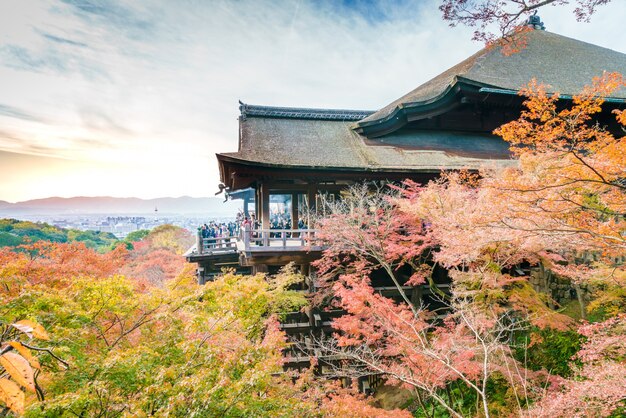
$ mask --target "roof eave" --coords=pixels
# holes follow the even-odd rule
[[[370,138],[374,138],[386,135],[399,129],[408,123],[413,121],[432,117],[445,113],[462,104],[464,94],[470,92],[475,93],[479,92],[482,87],[494,87],[465,78],[460,76],[456,76],[451,84],[440,94],[433,98],[423,101],[403,103],[399,105],[388,115],[382,118],[374,120],[357,122],[352,128],[356,132]]]
[[[281,164],[253,161],[218,153],[216,156],[219,163],[232,163],[246,166],[284,169],[305,170],[328,171],[364,172],[378,173],[381,172],[404,172],[408,173],[417,172],[437,173],[441,172],[442,167],[407,168],[399,166],[397,167],[357,167],[335,166],[298,165]],[[459,165],[460,169],[465,165]]]

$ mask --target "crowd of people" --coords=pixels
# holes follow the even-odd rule
[[[238,236],[242,230],[248,230],[253,231],[261,229],[261,223],[252,212],[249,216],[245,216],[243,212],[239,212],[236,217],[236,221],[224,222],[219,222],[213,221],[203,224],[199,229],[202,239],[219,238],[226,238]],[[270,229],[281,230],[288,230],[292,229],[292,223],[291,218],[288,213],[273,212],[270,217]],[[306,224],[303,219],[299,219],[298,224],[296,229],[306,229]],[[278,236],[278,232],[269,236]]]
[[[270,229],[279,230],[289,230],[293,229],[291,217],[285,213],[274,212],[270,216]],[[261,228],[260,222],[256,218],[254,214],[249,217],[244,216],[242,221],[240,224],[242,229],[248,224],[251,230],[257,230]],[[299,219],[298,224],[296,229],[306,229],[306,224],[303,219]]]
[[[219,223],[214,221],[209,222],[211,223],[206,223],[201,226],[200,230],[202,238],[219,238],[232,237],[238,235],[239,231],[239,224],[236,222],[223,222]]]

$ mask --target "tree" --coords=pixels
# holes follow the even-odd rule
[[[623,287],[624,267],[626,192],[622,179],[626,178],[626,142],[615,124],[604,127],[594,122],[607,95],[625,84],[618,74],[605,74],[564,107],[556,95],[548,95],[535,81],[521,92],[529,97],[520,118],[495,131],[510,143],[519,160],[518,166],[500,170],[483,169],[479,174],[449,173],[423,187],[409,181],[401,194],[373,197],[366,188],[355,201],[349,200],[326,221],[320,221],[321,237],[333,239],[318,266],[328,285],[334,290],[335,304],[347,313],[335,321],[336,343],[321,345],[329,353],[347,360],[336,373],[354,376],[375,373],[385,375],[390,383],[413,387],[424,412],[424,395],[454,416],[479,413],[487,417],[502,407],[517,409],[521,415],[533,401],[538,405],[533,411],[555,411],[560,401],[570,409],[607,414],[621,406],[623,390],[597,392],[603,384],[623,389],[620,356],[599,363],[584,353],[593,345],[621,347],[626,339],[620,331],[586,345],[577,358],[583,367],[570,379],[550,375],[549,370],[530,372],[512,350],[519,336],[527,336],[530,325],[548,329],[569,330],[575,321],[547,307],[546,296],[533,291],[526,278],[516,272],[516,266],[542,264],[580,284],[599,280]],[[405,284],[423,284],[430,270],[424,268],[429,260],[447,267],[452,282],[448,317],[441,323],[402,292]],[[372,286],[375,272],[385,272],[398,289],[401,298],[393,300],[377,293]],[[474,397],[482,407],[472,409],[460,404],[451,391],[459,383],[463,398]],[[413,274],[408,282],[397,279],[402,265],[412,266]],[[520,350],[539,343],[537,334],[531,334]],[[496,401],[498,384],[509,395]],[[619,123],[623,122],[623,112],[616,112]]]
[[[131,242],[135,242],[140,241],[146,237],[151,232],[148,230],[143,229],[141,230],[133,231],[126,236],[125,241]]]
[[[401,268],[412,267],[416,273],[408,280],[408,285],[418,285],[430,278],[431,267],[425,264],[433,243],[423,224],[414,218],[411,213],[398,211],[395,201],[399,196],[399,190],[373,184],[363,184],[349,189],[341,200],[325,203],[327,211],[330,215],[315,220],[320,229],[318,236],[325,243],[324,257],[315,263],[321,280],[318,284],[329,290],[336,274],[341,273],[343,277],[353,276],[358,279],[370,275],[376,270],[382,270],[397,288],[400,295],[407,304],[411,302],[402,287],[407,278],[401,278]],[[331,279],[329,283],[324,283],[325,278]]]
[[[533,82],[519,93],[528,97],[524,104],[528,110],[522,112],[520,119],[504,125],[495,132],[512,145],[512,150],[519,156],[520,168],[507,170],[491,181],[485,182],[485,186],[514,196],[520,206],[520,210],[513,206],[510,215],[522,222],[530,216],[536,219],[541,218],[546,221],[529,228],[562,238],[561,246],[571,250],[603,252],[603,256],[615,256],[626,252],[626,237],[622,234],[626,228],[626,220],[624,216],[626,205],[626,156],[623,151],[626,147],[626,138],[617,137],[608,128],[593,120],[601,111],[606,97],[626,85],[624,78],[618,73],[608,73],[598,78],[580,94],[573,97],[572,106],[561,110],[557,105],[559,94],[547,95],[545,87]],[[544,216],[533,216],[535,211]],[[530,229],[520,225],[519,229]]]
[[[472,39],[491,44],[495,43],[511,47],[504,51],[514,52],[525,45],[525,39],[523,35],[516,38],[510,35],[521,34],[529,28],[523,26],[531,14],[548,5],[563,6],[570,4],[576,5],[574,13],[578,21],[589,21],[598,7],[609,3],[612,0],[480,0],[476,1],[458,0],[442,0],[439,8],[443,15],[443,19],[450,22],[451,27],[461,24],[476,29]],[[496,25],[497,30],[490,29]],[[514,45],[509,44],[513,41]]]
[[[141,233],[136,236],[143,236],[140,241],[133,243],[133,250],[129,252],[129,258],[120,272],[126,276],[144,280],[155,286],[164,287],[167,281],[172,280],[182,271],[186,264],[184,259],[181,255],[184,250],[188,249],[191,244],[191,235],[185,229],[170,225],[162,225],[150,231],[135,231]]]
[[[129,278],[119,275],[126,263],[138,261],[123,246],[103,255],[81,245],[37,242],[14,249],[3,249],[0,253],[0,348],[0,406],[7,405],[20,414],[24,411],[29,416],[111,416],[130,415],[189,416],[318,416],[317,406],[322,395],[313,398],[301,387],[293,385],[290,375],[282,374],[282,352],[286,343],[275,316],[279,312],[300,309],[307,301],[302,295],[287,289],[298,277],[288,270],[275,277],[241,276],[230,273],[205,286],[197,285],[190,266],[181,262],[157,287],[143,278]],[[44,324],[50,336],[44,347],[35,346],[26,338],[41,336],[44,331],[39,323]],[[158,242],[146,255],[176,254]],[[20,367],[5,374],[5,359]],[[40,355],[36,359],[28,350],[36,350]]]
[[[517,409],[526,402],[530,392],[546,375],[530,372],[514,359],[510,347],[505,343],[515,332],[526,328],[525,317],[514,312],[541,311],[541,306],[529,296],[521,299],[520,295],[536,295],[522,280],[502,275],[487,263],[483,269],[468,269],[457,264],[452,295],[440,295],[448,311],[445,322],[438,322],[436,313],[405,292],[406,287],[428,285],[436,293],[436,285],[432,279],[433,257],[438,255],[438,236],[431,226],[407,207],[416,203],[407,197],[413,190],[403,192],[394,187],[385,191],[364,185],[350,190],[341,201],[330,206],[331,216],[318,220],[319,237],[327,240],[327,248],[318,264],[318,274],[326,285],[325,295],[332,295],[335,306],[345,311],[345,315],[335,320],[332,327],[337,331],[334,341],[318,342],[322,354],[346,360],[337,366],[336,376],[355,378],[379,373],[387,378],[388,383],[414,389],[423,410],[427,410],[426,404],[433,401],[447,414],[460,417],[476,411],[476,405],[463,405],[462,397],[474,397],[487,417],[491,410],[488,388],[495,378],[502,378],[514,394]],[[395,286],[399,297],[395,299],[378,294],[373,283],[386,280]],[[536,383],[523,379],[523,375],[536,377]],[[401,270],[409,266],[411,274]]]

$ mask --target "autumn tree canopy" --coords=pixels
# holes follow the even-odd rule
[[[332,241],[317,266],[333,290],[334,304],[347,312],[333,323],[337,331],[336,342],[319,344],[330,354],[348,357],[352,368],[340,367],[337,375],[383,374],[390,384],[413,390],[419,410],[426,416],[437,409],[452,416],[496,416],[508,410],[518,415],[547,416],[608,416],[624,406],[624,364],[621,352],[626,338],[623,333],[626,225],[626,159],[626,144],[621,127],[596,124],[606,97],[626,84],[620,74],[605,74],[567,103],[533,80],[520,94],[527,96],[521,117],[495,131],[509,143],[519,162],[515,167],[471,173],[449,173],[425,186],[406,181],[403,190],[384,193],[355,189],[329,218],[320,220],[320,227]],[[577,294],[592,288],[592,303],[579,309],[603,322],[590,326],[549,307],[547,296],[532,288],[521,266],[540,266],[570,280]],[[449,293],[440,296],[449,311],[441,322],[434,319],[432,310],[405,296],[405,286],[426,284],[432,263],[446,267],[452,282]],[[543,365],[528,362],[528,353],[549,349],[556,340],[572,342],[559,376]],[[384,272],[397,285],[400,298],[392,299],[377,293],[372,285],[375,272]],[[397,274],[402,266],[411,265],[414,274],[400,282]],[[623,110],[611,115],[623,126]],[[472,406],[463,402],[468,399],[477,400]],[[586,342],[580,349],[579,338]],[[615,391],[600,388],[612,386]]]

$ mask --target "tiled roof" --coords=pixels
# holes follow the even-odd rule
[[[415,171],[468,168],[479,168],[483,163],[500,165],[512,163],[508,150],[508,145],[502,139],[489,134],[480,134],[432,131],[400,133],[372,140],[360,135],[350,128],[353,122],[347,121],[321,120],[308,120],[304,118],[249,117],[240,121],[240,142],[238,152],[226,153],[217,155],[263,165],[288,167],[331,168],[358,170],[386,171],[390,170]]]
[[[524,34],[529,37],[527,46],[517,53],[507,56],[503,55],[500,48],[485,48],[376,112],[362,120],[358,125],[366,125],[390,118],[402,107],[426,104],[437,100],[460,80],[466,80],[489,87],[515,91],[528,84],[531,79],[535,78],[540,82],[551,86],[550,91],[570,96],[579,93],[584,86],[590,84],[593,77],[602,75],[604,71],[626,73],[626,54],[542,30],[533,30]],[[626,99],[626,89],[621,89],[612,96],[618,99]]]

